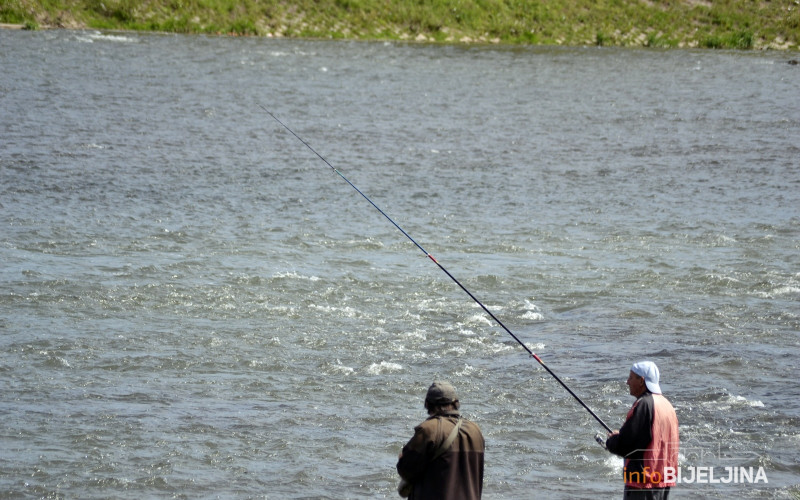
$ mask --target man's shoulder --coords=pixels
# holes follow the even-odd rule
[[[652,407],[654,404],[654,394],[650,393],[651,392],[647,392],[638,398],[635,404],[637,406],[643,406]]]
[[[652,396],[654,396],[654,399],[656,399],[663,403],[670,404],[671,406],[671,403],[667,397],[662,394],[657,394]]]
[[[669,400],[662,394],[653,394],[648,392],[640,398],[637,402],[642,401],[643,404],[650,408],[663,408],[673,409],[673,406]]]
[[[416,429],[438,429],[443,425],[450,427],[448,424],[456,425],[459,419],[462,421],[462,428],[467,427],[479,429],[478,424],[458,414],[441,414],[428,417],[427,419],[416,426]]]
[[[467,434],[473,436],[480,436],[481,439],[483,439],[483,435],[481,430],[478,424],[469,420],[464,419],[462,424],[462,428],[464,428]]]
[[[634,403],[629,414],[640,417],[646,415],[652,417],[655,406],[655,401],[652,393],[648,392],[640,396]]]
[[[671,414],[675,414],[675,408],[667,398],[659,394],[654,399],[654,407],[660,412],[665,412]]]
[[[465,426],[472,427],[479,430],[479,425],[475,422],[466,418],[462,417],[462,426]]]
[[[434,415],[429,417],[416,426],[415,429],[420,430],[429,430],[438,428],[441,424],[441,415]]]

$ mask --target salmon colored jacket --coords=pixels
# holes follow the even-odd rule
[[[634,488],[662,488],[676,486],[674,481],[667,482],[665,469],[671,468],[671,477],[675,477],[678,465],[679,439],[678,420],[674,409],[670,403],[663,395],[645,392],[633,405],[627,414],[627,418],[620,430],[609,437],[606,442],[606,446],[609,451],[625,458],[623,473],[626,486]]]

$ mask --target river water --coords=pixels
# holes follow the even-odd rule
[[[648,358],[660,365],[664,394],[674,403],[682,426],[681,482],[674,498],[796,498],[800,491],[800,368],[800,72],[790,53],[588,48],[453,46],[105,33],[89,31],[0,31],[0,470],[0,498],[396,498],[396,454],[425,415],[421,399],[433,379],[450,379],[460,392],[463,413],[481,426],[487,440],[484,498],[619,498],[623,463],[593,442],[602,426],[424,254],[348,184],[260,107],[275,114],[373,201],[482,302],[612,428],[619,428],[633,400],[624,384],[631,363]],[[749,472],[725,484],[725,466]]]

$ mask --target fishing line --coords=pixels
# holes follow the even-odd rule
[[[540,357],[529,348],[499,319],[455,277],[387,214],[327,160],[310,145],[264,106],[259,104],[262,109],[310,150],[357,192],[394,226],[433,262],[476,303],[532,357],[571,395],[609,432],[613,432],[594,411],[576,394],[542,361]]]

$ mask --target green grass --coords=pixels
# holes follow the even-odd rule
[[[477,43],[538,44],[751,49],[774,48],[797,50],[800,45],[800,1],[796,0],[295,0],[0,0],[0,22],[26,25],[31,28],[57,26],[192,33],[372,40],[413,40],[441,43]]]

